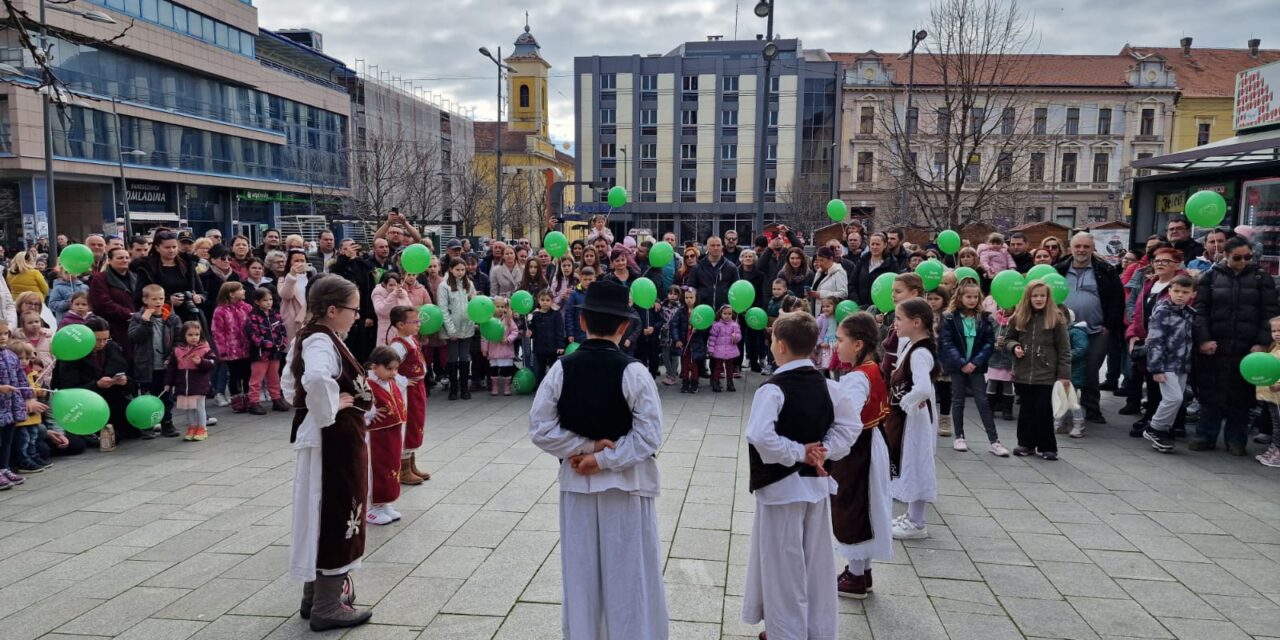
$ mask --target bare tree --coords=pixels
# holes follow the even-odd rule
[[[782,221],[795,230],[803,231],[807,237],[813,237],[814,231],[830,223],[825,209],[830,198],[829,185],[811,176],[802,174],[791,184],[790,188],[779,193],[778,199],[783,205]]]
[[[445,174],[440,147],[437,143],[424,145],[411,145],[404,155],[406,164],[400,189],[402,205],[409,212],[410,218],[424,224],[443,222],[443,213],[449,204],[443,178]]]
[[[504,217],[510,227],[511,237],[540,237],[546,230],[549,214],[548,191],[545,174],[541,170],[521,169],[504,183]]]
[[[899,202],[892,222],[902,225],[922,225],[931,229],[956,228],[969,221],[992,221],[998,212],[1004,218],[1007,206],[1024,200],[1029,183],[1025,180],[1033,148],[1045,141],[1046,131],[1039,131],[1033,115],[1037,105],[1023,88],[1032,82],[1029,56],[1037,39],[1032,21],[1015,0],[935,0],[923,52],[915,62],[918,69],[934,80],[914,88],[915,115],[908,118],[904,99],[879,110],[882,129],[890,133],[878,165],[897,193],[907,193],[906,211]],[[902,63],[896,82],[906,82]],[[907,133],[908,121],[919,128]]]
[[[450,172],[453,216],[460,227],[461,235],[471,237],[482,220],[482,214],[486,212],[486,205],[493,200],[492,179],[493,173],[491,168],[487,170],[475,161],[474,157],[456,159]]]
[[[365,221],[379,221],[391,207],[401,205],[402,188],[406,180],[409,146],[402,137],[392,132],[371,132],[366,134],[362,148],[351,150],[352,182],[352,193],[355,215]]]

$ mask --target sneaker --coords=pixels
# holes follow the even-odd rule
[[[1174,447],[1174,442],[1172,437],[1168,432],[1156,430],[1149,427],[1143,431],[1143,437],[1152,443],[1153,449],[1162,453],[1169,453],[1173,451]]]
[[[195,432],[192,439],[194,441],[205,441],[208,437],[207,429],[204,427],[196,427]]]
[[[674,377],[667,376],[662,379],[662,383],[667,386],[675,385],[676,381]]]
[[[1228,453],[1233,456],[1243,456],[1247,455],[1247,448],[1245,444],[1229,444],[1225,447]]]
[[[1011,452],[1001,443],[998,441],[990,444],[989,448],[989,452],[998,457],[1009,457]]]
[[[187,429],[183,437],[183,441],[194,441],[196,427],[190,425]]]
[[[1083,423],[1075,423],[1068,434],[1069,438],[1083,438],[1085,435],[1085,427]]]
[[[0,474],[0,491],[8,490],[12,488],[13,484]]]
[[[154,440],[157,436],[155,428],[149,428],[151,429],[140,430],[140,439],[145,440]]]
[[[904,540],[925,539],[929,537],[926,527],[918,527],[909,520],[904,517],[901,521],[895,523],[893,527],[892,534],[893,538],[899,540]]]
[[[206,426],[216,426],[218,423],[218,419],[214,417],[207,417],[206,422]]]
[[[176,428],[171,424],[163,424],[161,427],[161,435],[165,437],[177,437],[180,435]]]
[[[1045,451],[1040,453],[1040,457],[1044,460],[1049,461],[1054,461],[1058,460],[1058,455],[1056,451]]]
[[[1028,447],[1016,446],[1012,451],[1012,455],[1022,457],[1028,456],[1035,455],[1036,452],[1034,448]]]
[[[1259,433],[1253,438],[1253,442],[1260,444],[1264,444],[1268,445],[1272,443],[1273,439],[1272,434],[1267,434]]]
[[[18,464],[18,472],[22,474],[34,474],[43,472],[44,467],[33,461],[29,461]]]
[[[1260,463],[1268,467],[1280,467],[1280,447],[1272,446],[1264,453],[1254,457]]]
[[[1132,424],[1129,432],[1129,436],[1135,438],[1143,437],[1143,434],[1149,424],[1146,420],[1138,420]]]
[[[1127,403],[1117,412],[1121,415],[1137,415],[1142,412],[1141,405],[1138,403]]]
[[[22,485],[25,481],[25,478],[9,469],[2,469],[0,473],[6,479],[14,486]]]
[[[112,424],[108,424],[98,433],[99,443],[99,448],[100,452],[110,452],[115,450],[116,444],[116,435]]]
[[[847,568],[837,577],[837,584],[838,596],[860,600],[866,599],[868,595],[868,591],[866,587],[866,581],[864,575],[855,575],[849,572]]]
[[[953,432],[951,417],[948,415],[940,415],[938,418],[938,436],[951,436]]]
[[[402,514],[396,510],[390,505],[382,505],[382,511],[392,518],[393,521],[397,521],[402,519]]]
[[[229,399],[224,393],[220,393],[215,396],[213,401],[216,407],[225,407],[231,404]]]
[[[1057,422],[1055,429],[1055,435],[1066,435],[1070,430],[1071,426],[1069,422],[1063,420]]]
[[[380,526],[390,524],[394,519],[382,509],[384,508],[380,506],[373,506],[368,511],[366,517],[366,521],[371,524]]]
[[[953,443],[952,447],[954,451],[960,452],[964,452],[968,451],[968,448],[964,438],[962,437],[956,437]]]

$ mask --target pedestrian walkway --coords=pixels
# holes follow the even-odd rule
[[[875,594],[864,602],[841,599],[841,638],[962,639],[1133,637],[1226,640],[1280,634],[1280,472],[1220,452],[1159,454],[1143,439],[1130,439],[1116,400],[1105,394],[1109,426],[1093,426],[1084,440],[1060,440],[1060,462],[954,452],[948,439],[939,439],[939,503],[927,513],[930,539],[897,544],[894,564],[875,565]],[[301,588],[286,581],[293,457],[288,441],[288,413],[258,417],[217,413],[222,422],[204,444],[165,439],[126,442],[115,452],[63,460],[0,498],[0,640],[105,638],[197,640],[313,637],[296,613]],[[404,521],[370,530],[364,567],[357,576],[357,603],[374,608],[373,624],[322,637],[389,640],[551,639],[560,637],[556,462],[527,442],[527,396],[448,402],[439,393],[429,401],[428,448],[418,459],[433,480],[407,489],[397,504]],[[754,638],[759,629],[738,622],[754,500],[747,491],[747,457],[742,428],[759,375],[749,374],[737,393],[682,395],[673,387],[662,390],[667,434],[659,457],[664,492],[658,502],[673,639]],[[1014,423],[998,421],[1006,444],[1013,446]]]

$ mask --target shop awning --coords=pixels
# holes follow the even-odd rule
[[[1149,169],[1169,171],[1221,168],[1280,160],[1280,129],[1242,135],[1203,145],[1196,148],[1156,157],[1134,160],[1131,165],[1135,169]]]

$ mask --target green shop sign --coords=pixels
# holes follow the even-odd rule
[[[318,205],[336,205],[342,202],[335,199],[313,198],[280,192],[252,191],[240,191],[235,198],[240,202],[273,202],[299,204],[309,204],[313,202]]]

